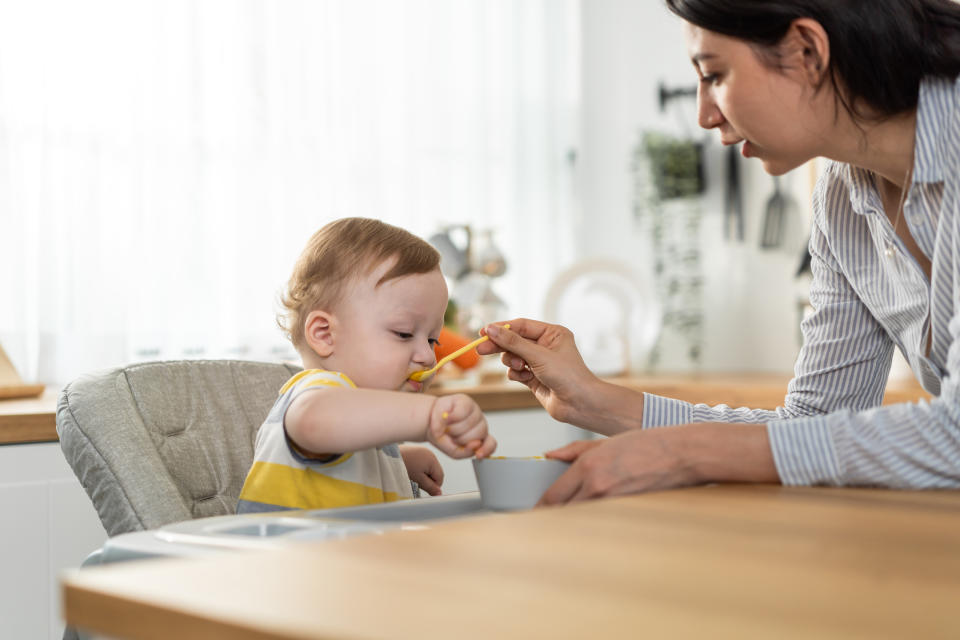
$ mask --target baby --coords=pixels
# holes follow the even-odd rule
[[[304,370],[288,380],[256,437],[254,460],[241,492],[238,512],[328,508],[412,498],[419,486],[433,495],[439,494],[444,472],[429,448],[397,445],[400,441],[428,441],[453,458],[490,456],[497,445],[478,406],[470,397],[461,394],[438,397],[422,393],[427,384],[408,379],[413,372],[432,367],[447,301],[447,287],[439,268],[439,254],[429,243],[402,229],[372,219],[350,218],[332,222],[315,233],[298,259],[282,300],[285,311],[278,319],[301,357]]]

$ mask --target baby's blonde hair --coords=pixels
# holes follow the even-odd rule
[[[300,255],[280,301],[284,309],[277,315],[277,322],[297,350],[302,347],[304,340],[304,322],[310,312],[317,309],[331,309],[343,296],[345,287],[351,279],[367,275],[390,258],[396,260],[391,269],[377,282],[377,286],[392,279],[408,275],[427,273],[439,267],[440,257],[439,252],[423,239],[403,229],[375,219],[361,218],[343,218],[327,224],[313,235]]]

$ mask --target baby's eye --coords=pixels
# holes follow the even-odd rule
[[[404,340],[408,340],[412,338],[414,334],[407,332],[397,331],[393,331],[394,334],[399,338]]]
[[[429,338],[428,341],[432,347],[439,347],[440,345],[439,340],[433,338]]]

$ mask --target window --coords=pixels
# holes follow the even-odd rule
[[[276,298],[308,236],[331,219],[347,216],[378,217],[426,237],[446,223],[491,229],[510,266],[495,288],[513,313],[537,315],[552,272],[570,257],[571,165],[577,130],[577,0],[305,0],[301,1],[91,0],[0,1],[0,331],[0,341],[27,379],[61,383],[93,369],[134,361],[194,357],[284,358],[293,354],[275,324]]]

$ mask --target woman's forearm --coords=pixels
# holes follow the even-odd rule
[[[571,467],[547,491],[541,500],[542,504],[557,504],[600,497],[666,489],[717,482],[775,483],[780,481],[774,462],[765,425],[710,423],[699,423],[662,428],[628,430],[606,440],[576,442],[547,453],[548,457],[572,462]]]
[[[601,380],[597,378],[594,383],[583,395],[582,405],[578,410],[579,415],[570,423],[600,434],[610,436],[632,429],[642,427],[643,411],[643,393],[625,387]]]
[[[766,424],[697,423],[655,430],[668,456],[673,458],[694,483],[717,482],[780,482],[772,453]],[[601,434],[611,436],[642,427],[644,403],[643,393],[598,379],[585,395],[584,403],[574,424]]]
[[[775,465],[766,424],[754,424],[700,423],[671,428],[657,429],[666,437],[665,444],[688,466],[696,484],[714,482],[745,482],[768,483],[781,482]]]

